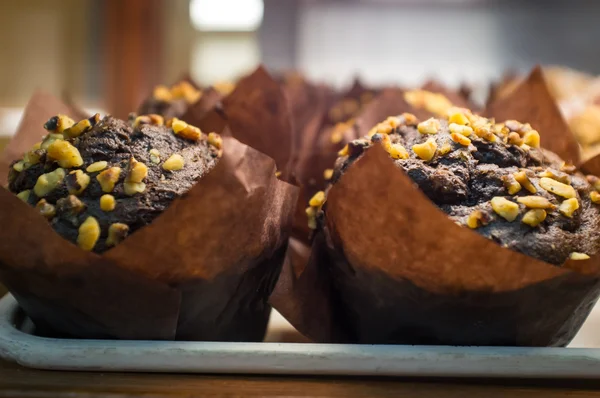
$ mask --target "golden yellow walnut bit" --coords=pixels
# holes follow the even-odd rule
[[[100,207],[102,211],[109,212],[114,210],[116,206],[116,202],[115,197],[109,194],[105,194],[100,197]]]
[[[21,160],[16,162],[12,166],[14,170],[18,172],[22,172],[25,168],[24,166],[25,162]]]
[[[419,122],[417,117],[414,114],[410,113],[403,113],[399,116],[400,124],[402,125],[413,126],[417,126]]]
[[[545,177],[550,178],[563,183],[566,184],[570,184],[571,182],[571,177],[565,173],[560,172],[552,169],[551,168],[547,168],[546,170],[537,174],[538,177]]]
[[[520,191],[522,187],[521,186],[521,185],[515,178],[512,174],[508,174],[510,175],[506,175],[502,176],[502,180],[505,187],[510,195],[514,195]]]
[[[81,170],[74,170],[67,175],[65,179],[65,184],[69,193],[75,195],[79,195],[86,189],[90,182],[90,177],[85,173]]]
[[[57,140],[48,147],[47,154],[48,159],[56,161],[60,167],[65,168],[69,168],[78,167],[83,165],[83,160],[77,148],[71,144],[67,141],[61,140]]]
[[[142,193],[144,192],[146,188],[146,184],[142,182],[124,182],[124,193],[129,196],[132,196],[138,193]]]
[[[535,130],[531,130],[527,132],[526,132],[523,137],[523,143],[531,147],[535,148],[539,148],[540,146],[540,137],[539,133]]]
[[[77,215],[84,211],[86,207],[86,205],[74,195],[68,195],[67,197],[57,200],[56,205],[58,211],[61,215],[70,219],[72,223],[76,225],[78,223],[77,219]]]
[[[38,210],[41,215],[48,219],[52,219],[56,214],[56,210],[55,206],[49,203],[44,199],[41,199],[36,205],[36,209]]]
[[[282,172],[280,171],[276,171],[275,173],[275,177],[278,178],[282,175]]]
[[[600,178],[597,177],[593,175],[587,175],[586,178],[587,181],[592,185],[595,190],[600,191]]]
[[[429,138],[425,143],[413,145],[412,149],[418,157],[426,161],[431,160],[434,156],[437,148],[437,144],[434,138]]]
[[[307,207],[306,210],[305,209],[308,219],[308,227],[313,230],[317,228],[317,223],[316,219],[317,209],[313,207]]]
[[[349,153],[349,147],[347,143],[339,152],[338,150],[338,156],[347,156]]]
[[[38,148],[33,147],[30,151],[26,152],[23,158],[24,166],[25,170],[26,169],[33,165],[40,163],[42,157],[44,153],[44,151]]]
[[[385,147],[386,150],[390,156],[394,159],[407,159],[409,158],[409,154],[405,147],[400,144],[390,144],[389,146]]]
[[[497,135],[506,139],[508,136],[510,132],[510,131],[504,124],[500,123],[493,125],[493,132]]]
[[[107,239],[106,240],[106,245],[110,247],[114,246],[118,244],[124,240],[127,236],[129,231],[129,227],[125,224],[121,223],[114,223],[109,226]]]
[[[86,171],[91,173],[92,172],[97,172],[103,170],[108,166],[108,162],[106,161],[100,161],[90,164],[86,169]]]
[[[317,208],[323,205],[325,201],[325,194],[323,191],[319,191],[310,199],[309,204],[311,207],[315,207]]]
[[[504,124],[510,131],[518,133],[521,129],[523,125],[519,122],[515,120],[506,120],[504,123]]]
[[[212,132],[208,134],[208,138],[207,139],[208,143],[218,149],[222,149],[223,143],[222,137],[218,134],[214,132]]]
[[[23,201],[27,203],[29,201],[30,193],[31,195],[31,190],[25,190],[20,192],[16,195],[16,196]]]
[[[574,188],[570,185],[564,184],[553,179],[545,177],[541,177],[539,181],[539,185],[545,190],[554,194],[568,199],[576,197],[576,192]]]
[[[163,163],[162,167],[164,170],[173,171],[181,170],[184,166],[185,162],[184,163],[184,159],[181,155],[177,154],[173,154]]]
[[[142,125],[148,124],[149,125],[161,126],[165,124],[163,116],[156,114],[147,114],[149,115],[145,115],[137,116],[134,121],[132,125],[133,128],[136,128]]]
[[[173,119],[171,127],[175,135],[179,136],[185,139],[193,141],[197,141],[201,139],[202,133],[200,129],[174,117]]]
[[[331,180],[331,179],[333,176],[334,170],[332,169],[326,169],[323,175],[325,180]]]
[[[461,144],[459,145],[467,146],[471,144],[471,140],[467,137],[464,135],[457,133],[453,133],[455,132],[451,133],[451,139],[455,142]]]
[[[439,147],[437,151],[438,155],[442,156],[452,151],[452,147],[448,141],[444,141],[442,145]]]
[[[519,208],[518,204],[508,200],[503,197],[494,197],[491,201],[491,205],[494,212],[503,218],[510,222],[515,220],[519,214]]]
[[[467,126],[469,123],[469,119],[466,115],[468,111],[460,108],[452,107],[448,112],[448,123],[450,124],[454,124],[463,126]]]
[[[450,123],[449,125],[449,129],[450,133],[457,134],[459,134],[467,137],[471,135],[473,133],[473,129],[470,127],[465,125],[461,125],[454,123]]]
[[[149,151],[150,157],[150,161],[155,164],[159,164],[160,162],[160,153],[156,148],[155,150],[154,148]]]
[[[579,207],[579,203],[577,199],[575,198],[565,199],[560,205],[558,210],[561,214],[571,219],[574,213]]]
[[[520,171],[518,172],[513,174],[514,177],[517,182],[524,188],[531,193],[537,193],[537,189],[536,188],[531,182],[525,171]]]
[[[577,252],[573,252],[569,254],[569,259],[574,260],[586,260],[590,258],[590,256],[584,253]]]
[[[189,104],[194,103],[200,99],[202,95],[202,92],[194,87],[192,84],[186,81],[182,81],[171,87],[171,93],[174,99],[185,99]]]
[[[469,228],[474,229],[478,228],[478,227],[487,225],[491,221],[488,215],[480,210],[475,210],[467,216],[466,224]]]
[[[529,208],[536,209],[554,209],[556,206],[552,204],[549,200],[541,196],[523,196],[517,198],[517,202],[522,204]]]
[[[592,191],[589,196],[592,202],[596,204],[600,204],[600,193],[596,191]]]
[[[522,218],[522,222],[532,227],[536,227],[537,226],[546,219],[547,214],[545,210],[537,208],[539,209],[533,209],[526,212]]]
[[[523,143],[523,141],[519,134],[515,132],[510,132],[508,135],[508,141],[507,139],[508,144],[512,145],[521,146]]]
[[[114,187],[118,180],[121,172],[121,167],[110,167],[97,175],[96,178],[100,185],[103,192],[109,193],[113,191]]]
[[[173,99],[173,97],[168,87],[167,87],[163,85],[159,85],[154,88],[153,94],[153,98],[154,98],[160,101],[169,102]]]
[[[441,127],[440,121],[434,118],[430,118],[418,124],[417,127],[419,133],[424,134],[437,134]]]
[[[148,170],[147,166],[143,163],[138,161],[133,157],[131,157],[129,163],[129,168],[128,173],[125,180],[127,182],[136,183],[140,183],[146,178],[148,174]]]
[[[63,133],[66,137],[73,138],[77,137],[86,132],[90,130],[98,123],[100,119],[100,115],[98,113],[89,118],[81,120],[71,127],[65,130]]]
[[[80,225],[78,232],[77,243],[82,250],[89,251],[93,250],[96,243],[100,236],[100,227],[98,221],[94,217],[90,216]]]
[[[490,142],[496,142],[498,137],[494,134],[492,124],[485,118],[480,117],[476,121],[472,126],[475,135],[486,140]]]
[[[52,117],[44,124],[44,128],[51,133],[61,134],[67,129],[74,125],[76,123],[72,119],[65,115],[59,115]]]
[[[36,196],[40,197],[44,197],[50,193],[50,192],[59,187],[66,175],[65,170],[61,168],[57,168],[57,169],[51,172],[39,176],[33,189]]]
[[[41,149],[47,150],[50,145],[59,140],[64,140],[64,136],[61,134],[49,133],[51,134],[46,135],[43,140],[41,145]]]

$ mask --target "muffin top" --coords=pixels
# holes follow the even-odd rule
[[[157,86],[153,91],[152,95],[143,102],[138,110],[138,114],[144,115],[149,114],[156,114],[161,115],[166,118],[180,117],[184,115],[190,105],[198,101],[202,95],[202,91],[197,89],[186,80],[169,87],[162,85]]]
[[[594,176],[586,176],[576,171],[574,166],[565,164],[557,155],[540,148],[540,134],[529,125],[512,120],[501,123],[475,115],[467,109],[450,107],[447,118],[431,118],[420,122],[412,113],[390,118],[374,127],[365,138],[354,140],[340,151],[331,180],[333,185],[355,161],[376,142],[382,145],[398,167],[405,171],[427,197],[458,224],[467,227],[505,247],[559,266],[568,259],[584,259],[600,250],[600,181]],[[315,228],[324,215],[320,209],[325,200],[325,192],[320,192],[312,198],[307,212],[311,228]]]
[[[58,233],[83,249],[100,253],[119,243],[130,233],[151,222],[175,199],[190,189],[195,182],[215,166],[222,152],[222,138],[214,133],[204,134],[200,130],[177,119],[170,120],[165,124],[162,118],[156,115],[133,117],[129,123],[109,116],[102,119],[97,115],[77,123],[62,114],[52,118],[43,126],[50,132],[20,160],[11,163],[9,175],[9,190],[31,205],[36,207]]]

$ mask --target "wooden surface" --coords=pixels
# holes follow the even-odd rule
[[[421,398],[435,397],[439,398],[472,396],[492,398],[499,397],[600,397],[600,381],[564,381],[468,380],[356,378],[236,376],[96,373],[29,370],[0,360],[0,397],[91,397],[95,396],[112,397],[163,397],[223,396],[270,397],[280,396],[293,397],[393,397],[397,398],[417,396]]]

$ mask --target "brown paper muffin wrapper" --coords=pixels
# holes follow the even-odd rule
[[[0,233],[0,279],[14,295],[42,333],[88,338],[208,340],[231,341],[259,341],[263,338],[270,309],[267,301],[283,264],[298,189],[275,178],[275,164],[272,159],[232,138],[224,137],[224,156],[214,169],[201,179],[184,195],[176,200],[151,224],[135,232],[119,245],[101,255],[83,251],[54,232],[48,222],[33,209],[4,188],[0,189],[0,222],[4,227]],[[26,118],[16,136],[32,143],[40,139],[39,122]],[[49,117],[62,110],[38,98],[32,100],[25,114],[41,118],[35,110],[45,104]]]
[[[580,328],[600,294],[600,255],[596,254],[586,261],[568,261],[559,267],[501,247],[468,229],[457,225],[432,203],[394,163],[380,146],[376,145],[354,164],[330,190],[324,207],[325,225],[315,238],[310,256],[292,258],[286,265],[271,299],[274,306],[302,333],[316,342],[536,346],[562,346],[567,344]],[[563,141],[552,143],[556,148],[569,148],[570,133],[561,122],[560,113],[553,102],[547,102],[535,70],[528,85],[517,90],[514,94],[536,99],[537,103],[507,102],[504,107],[489,108],[487,115],[530,122],[542,134],[542,145],[550,139]],[[545,119],[554,120],[554,124],[546,124]]]

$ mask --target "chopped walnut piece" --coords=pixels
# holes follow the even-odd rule
[[[560,167],[560,171],[564,172],[568,174],[572,174],[577,170],[576,166],[569,164],[564,163],[566,162],[562,162]]]
[[[207,139],[208,143],[218,149],[222,149],[223,143],[222,137],[218,134],[214,132],[210,132],[212,133],[209,133]]]
[[[96,178],[100,185],[103,192],[109,193],[113,191],[115,185],[118,181],[121,171],[121,167],[110,167],[97,175]]]
[[[25,168],[24,167],[24,161],[20,160],[22,161],[18,161],[13,164],[13,169],[18,172],[22,172]]]
[[[78,137],[82,134],[90,130],[98,123],[100,119],[100,115],[97,113],[91,117],[87,119],[83,119],[64,131],[63,133],[65,137],[72,138]]]
[[[434,157],[437,148],[437,144],[434,138],[429,138],[425,143],[413,145],[412,149],[418,157],[426,161],[430,160]]]
[[[52,133],[62,134],[65,130],[69,128],[76,123],[68,116],[59,114],[59,115],[51,117],[44,125],[44,129]]]
[[[459,143],[459,144],[464,146],[468,146],[471,144],[471,140],[467,137],[464,135],[457,133],[453,132],[452,134],[451,132],[451,138],[454,142]]]
[[[81,170],[74,170],[67,175],[65,179],[65,184],[69,193],[75,195],[79,195],[86,189],[89,184],[91,179],[90,176],[85,173]]]
[[[576,192],[574,188],[570,185],[564,184],[553,179],[545,177],[541,177],[539,181],[539,185],[547,191],[559,196],[566,198],[572,198],[576,197]]]
[[[31,195],[31,190],[25,190],[20,192],[16,195],[16,196],[23,201],[27,203],[29,201],[30,193]]]
[[[535,130],[530,130],[524,134],[523,139],[524,144],[534,148],[539,148],[540,146],[540,137],[539,133]]]
[[[347,143],[339,152],[338,150],[338,156],[347,156],[349,152],[349,147]]]
[[[89,251],[93,250],[96,243],[100,236],[100,227],[98,221],[94,217],[90,216],[80,225],[78,232],[77,243],[82,250]]]
[[[37,180],[33,190],[37,197],[44,197],[59,186],[63,181],[66,174],[63,168],[58,168],[51,172],[39,176]]]
[[[461,108],[452,107],[449,110],[447,115],[449,124],[455,124],[463,126],[467,126],[469,123],[469,118],[467,117],[467,113],[471,113],[469,111]]]
[[[452,147],[449,142],[445,141],[438,149],[437,151],[438,155],[442,156],[447,154],[452,151]]]
[[[574,213],[579,207],[579,203],[577,199],[575,198],[570,198],[565,200],[560,204],[560,205],[558,209],[561,214],[571,219]]]
[[[590,192],[589,196],[592,202],[596,204],[600,204],[600,193],[596,191],[591,191],[593,192]]]
[[[108,162],[106,161],[100,161],[90,164],[86,169],[86,171],[91,173],[92,172],[97,172],[103,170],[108,166]]]
[[[121,223],[114,223],[109,226],[107,239],[106,240],[106,246],[114,246],[118,244],[124,240],[127,236],[129,231],[129,227],[125,224]]]
[[[593,175],[587,175],[586,178],[587,181],[592,185],[595,190],[600,191],[600,178],[597,177]]]
[[[449,131],[453,134],[459,134],[467,137],[471,135],[473,133],[473,129],[470,127],[465,125],[461,125],[454,123],[450,123],[449,126]]]
[[[334,170],[332,169],[326,169],[323,175],[325,180],[331,180],[331,179],[333,176]]]
[[[55,134],[51,133],[51,134],[46,135],[43,139],[41,146],[41,149],[47,150],[49,146],[53,144],[56,141],[64,140],[64,136],[61,134]]]
[[[48,219],[52,219],[56,214],[56,210],[55,206],[49,203],[44,199],[41,199],[36,205],[36,209],[38,210],[41,215]]]
[[[480,117],[471,125],[475,135],[490,142],[497,142],[498,138],[493,131],[493,125],[489,121],[489,120],[485,118]]]
[[[409,154],[407,150],[400,144],[390,144],[389,146],[385,147],[386,150],[393,159],[407,159],[409,158]]]
[[[520,183],[515,179],[514,175],[510,174],[502,176],[502,180],[504,184],[505,187],[510,195],[514,195],[520,191],[522,187]]]
[[[417,130],[422,134],[437,134],[441,128],[441,124],[440,124],[439,120],[438,120],[434,118],[430,118],[422,122],[417,125]]]
[[[129,163],[129,168],[128,173],[125,179],[126,182],[136,183],[140,183],[146,178],[148,174],[148,170],[147,166],[143,163],[138,161],[133,157],[131,157]]]
[[[323,191],[319,191],[309,200],[309,204],[311,207],[315,207],[317,208],[323,205],[326,199],[325,194]]]
[[[113,195],[107,194],[105,194],[100,197],[100,207],[102,211],[109,212],[114,210],[116,206],[116,201]]]
[[[574,260],[586,260],[590,258],[590,256],[584,253],[577,252],[573,252],[569,254],[569,259]]]
[[[173,154],[163,163],[162,167],[164,170],[171,171],[175,171],[183,169],[185,163],[183,158],[181,155],[177,154]]]
[[[150,161],[155,164],[159,164],[160,162],[160,152],[156,149],[152,148],[154,149],[150,149],[149,153],[150,155]]]
[[[86,205],[74,195],[69,195],[65,198],[62,198],[57,201],[56,204],[57,213],[67,220],[71,222],[75,226],[79,224],[78,215],[84,211],[86,207]]]
[[[548,168],[545,170],[537,174],[538,177],[545,177],[550,178],[556,180],[565,184],[570,184],[571,182],[571,177],[565,173],[553,170],[554,169]]]
[[[146,188],[146,184],[142,182],[124,182],[124,191],[126,195],[131,196],[132,196],[138,193],[142,193],[144,192]]]
[[[308,227],[313,230],[317,228],[316,214],[317,210],[316,208],[312,207],[307,207],[306,210],[305,209],[308,219]]]
[[[503,218],[510,222],[515,220],[519,214],[519,208],[518,204],[508,200],[503,197],[493,197],[491,200],[491,205],[494,212]]]
[[[523,196],[517,198],[517,202],[522,204],[529,208],[536,209],[554,209],[556,206],[547,199],[541,196]]]
[[[508,135],[508,141],[507,139],[508,144],[513,145],[520,146],[523,144],[523,140],[518,133],[514,132],[510,132]]]
[[[483,212],[480,210],[475,210],[467,216],[466,224],[469,228],[474,229],[478,228],[478,227],[487,225],[491,220],[488,214]]]
[[[522,222],[532,227],[536,227],[537,226],[546,219],[547,214],[545,210],[541,209],[533,209],[528,211],[527,211],[522,218]]]
[[[49,145],[47,151],[47,155],[48,159],[56,161],[60,167],[65,168],[69,168],[78,167],[83,165],[83,160],[77,148],[67,141],[62,140],[58,140]]]
[[[417,126],[419,122],[417,117],[414,114],[410,113],[403,113],[399,116],[400,124],[402,125],[413,126]]]
[[[537,189],[535,187],[531,182],[525,171],[524,172],[523,170],[513,174],[514,177],[517,182],[524,188],[531,193],[537,193]]]
[[[179,136],[185,139],[193,141],[197,141],[201,139],[202,133],[200,129],[174,117],[172,121],[171,127],[175,135]]]

